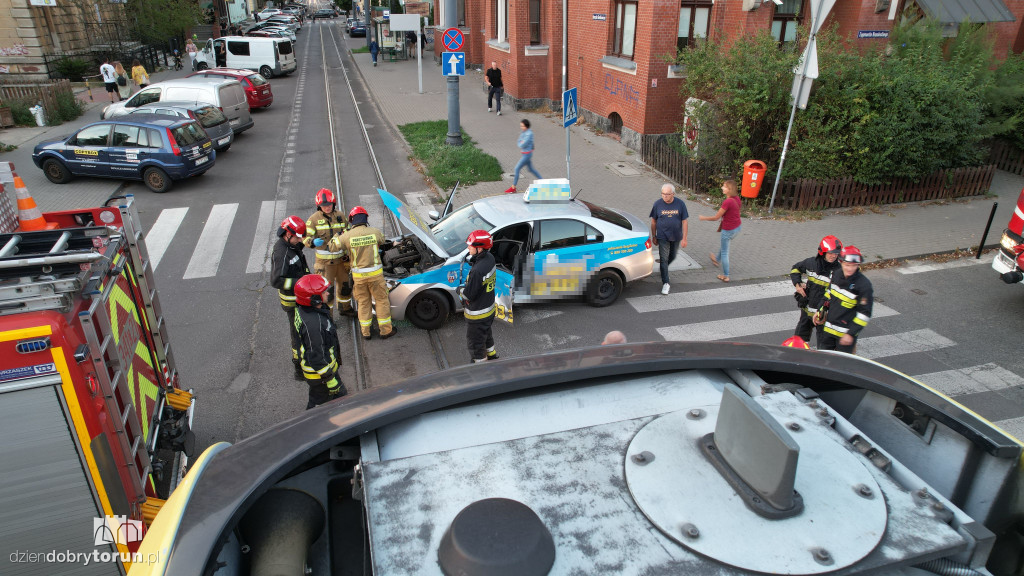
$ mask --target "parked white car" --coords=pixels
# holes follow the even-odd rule
[[[283,75],[293,72],[297,66],[292,41],[287,39],[229,36],[208,40],[196,57],[196,69],[201,70],[209,68],[224,67],[257,71],[266,78]]]

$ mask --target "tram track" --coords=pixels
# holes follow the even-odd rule
[[[388,188],[375,151],[347,69],[347,63],[335,34],[336,26],[321,23],[319,27],[321,46],[321,62],[324,73],[326,106],[331,144],[331,154],[334,183],[340,209],[347,215],[349,209],[346,203],[342,185],[336,141],[335,122],[336,111],[331,99],[331,68],[328,63],[324,29],[327,29],[338,60],[342,78],[354,110],[359,132],[367,153],[367,158],[378,187],[384,190]],[[368,388],[367,370],[369,366],[357,318],[352,318],[350,324],[355,360],[356,390],[364,390]],[[441,337],[436,330],[428,330],[427,335],[431,350],[439,370],[448,369],[449,365]],[[382,207],[382,219],[385,237],[398,237],[402,234],[398,219],[388,208]]]

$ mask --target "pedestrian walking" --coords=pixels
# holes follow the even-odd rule
[[[328,245],[331,251],[343,250],[349,255],[353,284],[352,296],[357,302],[360,327],[363,338],[367,340],[371,339],[371,329],[375,310],[380,335],[383,340],[389,338],[397,332],[391,321],[389,295],[380,258],[380,248],[386,243],[381,231],[368,225],[368,213],[362,206],[356,206],[350,211],[349,218],[350,227],[344,234],[334,237]]]
[[[859,270],[863,258],[859,249],[851,245],[842,247],[839,258],[840,267],[832,276],[830,285],[826,292],[827,305],[824,313],[816,317],[815,324],[823,324],[823,337],[818,349],[833,350],[849,353],[855,353],[857,337],[870,321],[873,305],[873,288],[871,283]]]
[[[120,100],[123,100],[129,98],[131,94],[131,87],[129,81],[129,75],[119,60],[114,63],[116,86],[117,84],[117,90]]]
[[[651,235],[654,245],[658,247],[659,253],[661,279],[663,284],[661,293],[666,296],[670,290],[670,285],[668,271],[669,266],[676,258],[679,248],[685,248],[688,243],[688,212],[684,202],[680,199],[675,197],[675,189],[674,185],[667,183],[662,186],[660,199],[655,201],[650,213],[651,225]]]
[[[466,242],[468,249],[468,262],[472,265],[464,286],[460,286],[458,292],[464,308],[464,313],[467,323],[467,342],[471,357],[471,361],[475,363],[499,359],[495,349],[492,330],[496,309],[495,303],[496,265],[495,259],[490,250],[493,245],[493,240],[490,234],[483,230],[477,230],[470,233]]]
[[[111,65],[108,58],[104,58],[103,62],[100,67],[100,73],[106,89],[111,98],[111,102],[119,101],[120,98],[118,93],[115,67]]]
[[[374,68],[377,66],[377,58],[379,51],[379,46],[375,38],[370,40],[369,50]]]
[[[304,374],[300,362],[301,343],[294,318],[295,304],[294,284],[301,278],[310,273],[304,254],[302,240],[306,231],[305,223],[298,216],[290,216],[283,220],[277,232],[278,239],[273,248],[271,263],[271,286],[278,289],[280,304],[285,313],[292,347],[292,359],[296,379],[304,381]]]
[[[723,184],[721,189],[726,198],[717,212],[714,216],[698,216],[701,221],[720,221],[719,229],[720,235],[720,249],[717,254],[709,253],[710,258],[715,267],[721,266],[723,273],[716,276],[721,282],[730,282],[730,242],[741,231],[741,202],[739,195],[737,183],[733,180],[727,180]]]
[[[417,42],[416,37],[416,33],[410,30],[405,32],[405,42],[406,52],[409,58],[415,57],[416,53],[416,46]]]
[[[198,52],[198,48],[191,38],[189,38],[186,43],[185,49],[190,59],[190,69],[195,72],[195,63]]]
[[[150,82],[148,74],[146,70],[137,58],[132,61],[132,69],[131,73],[133,81],[138,85],[139,89],[142,89],[148,86]]]
[[[501,104],[503,93],[503,83],[500,69],[498,67],[496,61],[491,61],[491,67],[485,72],[485,80],[489,87],[488,90],[487,109],[488,113],[492,111],[492,100],[496,95],[497,99],[497,116],[501,116]]]
[[[514,180],[513,185],[504,193],[515,193],[521,170],[524,166],[538,179],[542,178],[541,174],[532,166],[532,154],[534,150],[534,136],[528,119],[522,119],[520,123],[521,132],[517,140],[517,145],[521,154],[520,158],[514,170]]]
[[[327,279],[317,274],[305,275],[295,283],[296,308],[294,318],[294,323],[301,342],[300,363],[303,376],[309,388],[306,410],[325,403],[334,398],[347,395],[347,391],[338,374],[338,370],[342,364],[337,328],[332,319],[330,300],[335,289]]]
[[[253,12],[253,14],[254,22],[259,23],[261,20],[259,14],[255,12]]]
[[[337,299],[339,313],[350,316],[354,315],[351,300],[352,289],[349,277],[350,273],[349,256],[342,250],[331,250],[328,245],[333,237],[344,233],[348,228],[346,219],[336,211],[336,197],[329,189],[323,188],[316,193],[315,201],[318,208],[306,221],[306,231],[303,243],[309,248],[315,249],[314,273],[325,277],[339,293]]]
[[[812,330],[817,333],[816,344],[820,348],[822,341],[822,329],[819,325],[815,331],[813,319],[822,306],[833,274],[840,266],[838,259],[842,244],[834,235],[827,235],[820,241],[816,255],[794,264],[790,272],[790,277],[795,289],[800,316],[793,334],[810,343]]]

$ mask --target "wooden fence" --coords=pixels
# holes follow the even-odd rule
[[[58,107],[57,101],[58,95],[64,94],[74,97],[73,89],[69,80],[61,79],[41,83],[10,85],[0,85],[0,101],[6,103],[13,100],[19,100],[29,103],[33,106],[41,102],[47,118],[54,118]]]
[[[838,208],[965,197],[985,194],[990,188],[996,165],[940,170],[916,182],[905,179],[898,179],[885,184],[867,185],[857,183],[851,178],[828,181],[801,179],[793,181],[780,181],[775,204],[782,208],[800,210]],[[719,189],[712,171],[669,144],[666,135],[643,136],[641,158],[645,163],[682,187],[699,194],[705,194]],[[766,173],[760,196],[766,202],[771,193],[775,175]]]
[[[1016,175],[1024,175],[1024,152],[1011,143],[1004,140],[995,140],[990,143],[990,154],[989,161],[996,166],[996,168],[1010,172]]]

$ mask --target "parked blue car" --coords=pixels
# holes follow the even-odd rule
[[[142,180],[151,191],[160,193],[168,191],[175,181],[202,174],[214,165],[216,156],[212,143],[199,123],[193,119],[151,114],[134,114],[130,117],[120,117],[87,125],[72,135],[41,143],[34,148],[33,160],[51,182],[62,184],[68,182],[74,176],[85,176],[137,180]]]

